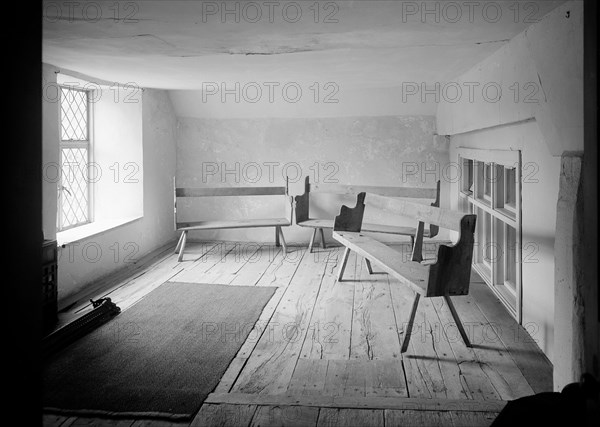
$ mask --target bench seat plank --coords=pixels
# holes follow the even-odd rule
[[[382,224],[363,223],[361,230],[365,232],[375,232],[380,233],[401,235],[414,236],[416,232],[416,227],[402,226],[398,226]],[[334,220],[318,219],[311,219],[297,223],[297,225],[304,227],[327,229],[333,229]],[[424,229],[423,237],[430,237],[430,229]]]
[[[401,282],[409,286],[420,294],[425,294],[428,282],[430,266],[411,261],[408,255],[404,261],[401,253],[374,239],[361,233],[338,231],[333,231],[333,238],[341,243],[345,246],[368,260],[396,278]]]
[[[283,226],[290,226],[291,224],[290,219],[282,218],[273,218],[269,219],[253,219],[231,220],[217,220],[203,221],[185,222],[177,223],[177,231],[188,230],[201,230],[224,229],[247,228],[272,227]]]

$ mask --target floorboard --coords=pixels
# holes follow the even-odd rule
[[[353,409],[341,409],[325,408],[320,410],[317,427],[351,426],[380,427],[384,426],[383,410]]]
[[[312,426],[316,425],[319,412],[319,408],[296,406],[259,406],[250,425],[252,427],[267,427],[271,426],[276,427],[280,426],[283,427],[299,427]]]
[[[350,355],[350,359],[400,359],[401,355],[397,326],[393,311],[388,278],[388,274],[369,274],[363,257],[357,256],[354,277],[356,278],[354,284],[354,303]]]
[[[239,405],[217,404],[204,404],[189,427],[226,427],[249,426],[257,407],[256,405]]]
[[[494,388],[503,400],[510,400],[529,395],[535,393],[495,332],[494,325],[490,325],[471,295],[457,297],[452,299],[464,324],[470,328],[471,334],[471,341],[475,355],[482,368],[490,380]],[[449,311],[447,305],[441,301],[440,310]]]
[[[406,332],[406,327],[415,295],[414,291],[403,285],[397,279],[390,279],[389,283],[390,291],[392,298],[392,309],[395,317],[398,333],[399,346],[404,339]],[[424,379],[424,374],[420,372],[420,368],[417,359],[410,357],[412,350],[409,343],[409,349],[402,356],[402,367],[403,367],[408,397],[431,398],[432,396]],[[418,323],[419,317],[415,317],[415,325],[411,334],[411,340],[418,339],[421,332]],[[418,310],[416,316],[419,316]]]
[[[469,398],[477,400],[490,400],[501,399],[501,395],[496,389],[492,381],[484,369],[482,364],[477,357],[473,348],[466,347],[463,342],[452,316],[444,301],[440,299],[434,304],[441,325],[442,325],[451,348],[457,362],[461,382],[465,391]],[[469,331],[470,338],[472,338],[474,331],[472,327]],[[454,297],[453,300],[461,297]]]
[[[250,254],[249,247],[244,253],[247,258],[246,263],[237,271],[232,279],[227,283],[231,285],[246,286],[254,286],[258,283],[274,261],[278,259],[278,255],[282,252],[281,248],[268,245],[264,245]]]
[[[330,258],[327,269],[323,277],[320,289],[310,323],[313,327],[304,342],[300,358],[317,359],[348,359],[351,336],[351,324],[354,294],[354,284],[350,282],[337,282],[338,261],[341,257],[340,248],[335,248],[330,251]],[[306,256],[323,256],[324,252],[316,252]]]
[[[313,308],[327,264],[327,258],[323,258],[314,263],[311,256],[305,256],[301,261],[276,310],[267,327],[267,333],[262,335],[245,367],[242,371],[232,390],[246,393],[277,394],[286,392],[302,347],[303,342],[308,330]]]
[[[493,294],[485,283],[473,283],[470,292],[489,324],[494,326],[496,333],[531,386],[535,393],[553,391],[553,367],[550,361],[544,356],[540,358],[541,352],[537,343],[536,330],[535,325],[530,325],[531,336],[523,326],[517,324],[514,319],[507,315],[506,310],[502,304]]]
[[[423,299],[420,303],[416,319],[417,327],[410,341],[410,346],[404,356],[404,360],[410,359],[417,367],[417,372],[422,376],[423,382],[427,388],[430,395],[434,398],[466,398],[459,376],[459,369],[452,352],[443,348],[445,343],[449,348],[444,336],[440,332],[439,323],[434,321],[435,314],[428,299]]]

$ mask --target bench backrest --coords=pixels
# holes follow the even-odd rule
[[[439,245],[436,263],[430,265],[429,278],[425,296],[462,295],[468,294],[471,272],[476,216],[446,209],[378,195],[361,193],[357,198],[357,205],[354,209],[343,206],[335,221],[334,230],[359,232],[365,205],[372,206],[385,210],[393,214],[414,218],[418,223],[412,257],[413,263],[422,261],[421,251],[422,251],[423,224],[427,223],[458,232],[459,236],[457,243],[453,245]]]
[[[227,196],[248,196],[271,195],[286,195],[288,190],[284,187],[225,187],[203,188],[176,188],[176,197],[204,197]]]
[[[437,181],[436,188],[410,187],[375,186],[357,185],[351,185],[319,183],[310,183],[309,176],[306,176],[304,194],[295,197],[296,204],[295,211],[296,223],[308,220],[309,216],[310,203],[309,198],[310,193],[323,193],[343,195],[357,195],[361,193],[375,194],[388,197],[403,198],[434,199],[432,206],[439,206],[440,200],[440,181]],[[436,225],[430,225],[430,233],[431,237],[437,235],[438,229]]]
[[[290,221],[291,223],[291,208],[292,200],[288,193],[288,179],[286,176],[286,182],[285,186],[252,187],[177,187],[175,179],[173,177],[174,199],[174,224],[176,229],[178,228],[177,213],[177,198],[184,198],[217,197],[222,197],[261,196],[281,195],[286,196],[286,206],[289,206]]]
[[[463,213],[433,206],[421,204],[414,202],[387,197],[376,194],[367,194],[366,198],[368,205],[391,213],[397,215],[413,218],[421,222],[436,225],[442,228],[460,232],[461,230],[461,221],[466,214]]]

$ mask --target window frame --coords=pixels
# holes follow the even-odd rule
[[[522,321],[522,189],[521,181],[522,159],[520,150],[477,149],[465,147],[457,147],[458,164],[461,168],[461,177],[458,190],[458,203],[461,210],[478,215],[475,237],[475,249],[473,261],[473,267],[520,325]],[[514,207],[506,203],[507,192],[507,170],[514,170]],[[494,176],[492,181],[490,197],[485,196],[484,188],[486,177],[486,164],[490,165],[489,171],[493,171]],[[495,244],[491,247],[496,250],[491,257],[488,253],[487,243],[491,241]],[[510,231],[508,227],[514,229],[514,249],[509,238]],[[498,250],[502,251],[501,259],[498,259]],[[489,237],[485,232],[489,226]],[[515,263],[508,264],[513,258]],[[482,242],[487,248],[481,247]],[[472,191],[466,190],[472,187]],[[465,169],[471,167],[470,171]]]
[[[68,83],[58,84],[61,94],[58,102],[62,104],[63,89],[86,93],[86,112],[87,140],[63,140],[62,123],[62,119],[63,115],[61,106],[59,106],[58,128],[59,130],[59,162],[60,178],[58,182],[57,196],[57,232],[61,232],[83,226],[94,222],[94,211],[93,207],[94,193],[94,188],[93,184],[89,178],[92,172],[90,166],[93,162],[93,136],[94,132],[93,123],[93,104],[94,90],[90,89],[84,89],[77,87],[77,84],[72,85]],[[64,170],[63,165],[64,161],[63,154],[63,149],[75,149],[78,148],[85,148],[87,152],[87,156],[85,168],[87,173],[86,182],[87,199],[86,214],[86,220],[66,226],[64,224],[62,201],[63,193],[63,176]]]

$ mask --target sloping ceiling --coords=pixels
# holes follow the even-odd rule
[[[563,1],[512,1],[505,2],[489,1],[472,2],[338,1],[262,2],[141,1],[101,2],[43,2],[43,61],[58,66],[108,81],[134,82],[143,87],[170,89],[200,89],[205,81],[287,81],[309,82],[334,80],[345,87],[366,88],[385,88],[398,86],[403,81],[436,82],[451,79],[473,66]]]

